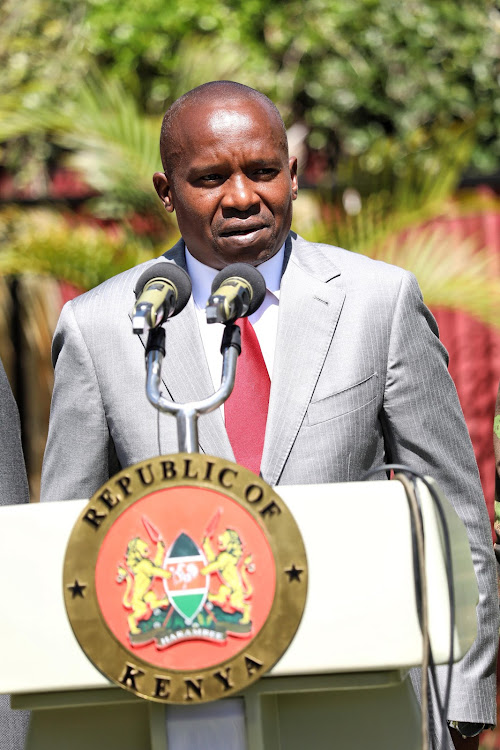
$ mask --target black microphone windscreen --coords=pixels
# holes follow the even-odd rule
[[[246,315],[250,315],[258,309],[264,300],[266,292],[266,284],[263,276],[255,267],[249,264],[240,262],[228,265],[218,273],[213,282],[211,291],[213,295],[217,290],[228,278],[235,277],[239,277],[245,279],[250,285],[253,291],[253,295]]]
[[[190,278],[185,270],[173,263],[165,261],[161,261],[147,268],[139,278],[135,287],[134,292],[137,300],[143,290],[145,285],[154,278],[163,278],[174,284],[177,290],[177,301],[175,309],[172,315],[175,315],[182,311],[191,296],[192,286]]]

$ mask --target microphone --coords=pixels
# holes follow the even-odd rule
[[[192,288],[191,281],[187,273],[181,268],[173,263],[162,261],[149,268],[140,276],[134,291],[137,300],[134,306],[132,324],[134,333],[139,334],[158,326],[165,320],[181,312],[189,300]]]
[[[236,263],[227,266],[217,274],[212,285],[212,293],[208,300],[206,307],[207,323],[213,323],[217,322],[227,324],[233,323],[236,319],[250,315],[257,310],[262,303],[266,293],[266,286],[263,276],[255,267],[245,263]]]

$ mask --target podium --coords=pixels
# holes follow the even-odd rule
[[[0,508],[0,587],[4,609],[0,626],[0,693],[10,693],[12,708],[33,710],[26,750],[84,750],[190,750],[220,748],[255,750],[295,750],[301,748],[352,750],[361,746],[361,737],[368,737],[371,750],[420,747],[419,709],[407,675],[409,668],[422,662],[422,640],[415,599],[410,514],[403,486],[397,480],[329,485],[281,486],[276,489],[291,511],[301,531],[307,553],[309,582],[306,606],[301,624],[288,650],[268,674],[234,698],[192,706],[170,706],[145,701],[111,684],[89,661],[73,635],[63,602],[62,570],[67,540],[86,500]],[[450,645],[448,596],[443,538],[437,514],[428,491],[420,485],[425,536],[430,638],[436,664],[447,662]],[[463,657],[476,637],[477,586],[465,529],[446,497],[441,497],[452,543],[453,579],[456,603],[454,654],[457,661]],[[227,731],[224,740],[217,733]]]

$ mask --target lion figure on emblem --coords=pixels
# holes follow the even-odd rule
[[[139,537],[134,537],[128,544],[126,555],[126,568],[120,565],[118,567],[118,583],[126,582],[126,588],[123,600],[124,607],[133,611],[128,618],[129,629],[131,634],[137,634],[141,632],[138,623],[148,613],[148,609],[159,608],[170,605],[167,597],[159,599],[152,589],[154,579],[158,577],[166,579],[171,577],[171,573],[161,567],[165,556],[165,544],[160,539],[157,544],[154,560],[148,556],[149,548],[147,543]]]
[[[253,590],[247,574],[254,572],[255,568],[250,554],[242,562],[243,552],[243,545],[237,532],[232,529],[227,529],[218,536],[218,544],[219,552],[215,554],[209,536],[204,537],[203,548],[208,563],[201,571],[202,576],[218,573],[222,582],[217,593],[208,595],[208,600],[222,608],[228,603],[235,610],[242,613],[240,624],[250,623],[251,606],[246,600],[250,598]]]

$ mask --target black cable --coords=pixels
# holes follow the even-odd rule
[[[456,614],[455,609],[455,593],[453,585],[453,574],[450,535],[441,500],[434,486],[427,480],[425,476],[420,476],[421,479],[429,491],[437,509],[443,534],[443,539],[445,547],[445,555],[449,602],[450,606],[450,648],[449,652],[447,676],[443,704],[440,706],[440,697],[434,660],[431,651],[430,665],[431,675],[436,695],[437,703],[441,713],[442,739],[445,733],[448,734],[447,718],[449,705],[454,657],[454,635]]]
[[[447,717],[449,704],[454,656],[455,604],[455,595],[453,585],[453,575],[450,538],[449,531],[441,501],[434,487],[423,474],[405,465],[399,464],[383,464],[368,471],[361,479],[366,480],[375,474],[381,472],[398,471],[408,475],[415,485],[415,491],[421,507],[421,503],[418,494],[418,487],[414,478],[420,479],[428,490],[438,513],[445,550],[445,564],[450,610],[450,644],[449,655],[447,663],[448,669],[443,702],[441,700],[435,665],[431,647],[429,647],[429,666],[436,697],[442,733],[442,740],[448,733]],[[413,519],[411,516],[412,535],[413,565],[414,569],[417,613],[421,625],[421,583],[417,565],[415,565],[416,547],[415,530],[413,526]]]
[[[448,662],[448,670],[443,703],[441,708],[443,720],[442,723],[442,732],[448,732],[447,725],[447,718],[451,688],[451,684],[454,656],[455,603],[455,594],[453,584],[453,573],[452,568],[451,545],[449,531],[441,501],[433,485],[429,483],[425,476],[420,476],[420,478],[428,489],[437,509],[443,534],[443,539],[445,547],[447,580],[450,609],[450,648]],[[437,697],[439,706],[439,695],[434,661],[432,658],[431,667],[431,674]]]
[[[427,698],[421,702],[421,723],[422,745],[423,750],[428,750],[433,746],[429,736],[429,726],[432,713],[431,702],[429,698],[429,663],[430,645],[429,622],[429,607],[426,570],[426,556],[423,523],[420,502],[417,497],[415,480],[400,472],[394,473],[394,479],[402,483],[405,490],[411,516],[411,526],[415,533],[417,555],[413,554],[413,563],[417,557],[417,568],[419,573],[420,587],[421,611],[419,622],[422,635],[421,695]]]

